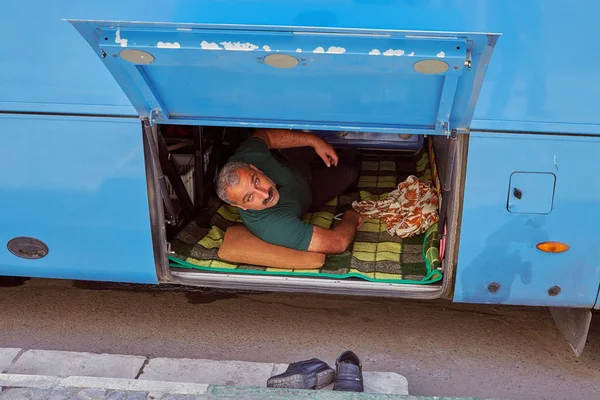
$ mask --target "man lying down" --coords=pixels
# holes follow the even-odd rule
[[[243,222],[252,233],[266,242],[298,250],[325,253],[341,253],[352,243],[356,230],[362,225],[363,219],[357,212],[351,209],[344,213],[340,224],[330,230],[306,223],[301,218],[306,212],[314,210],[342,193],[358,179],[358,166],[356,162],[356,152],[351,150],[339,156],[329,144],[313,134],[288,130],[262,129],[257,131],[240,146],[219,173],[217,180],[217,195],[225,202],[238,208]]]

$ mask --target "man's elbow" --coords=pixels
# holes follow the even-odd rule
[[[343,253],[349,247],[350,243],[350,241],[346,238],[341,236],[335,235],[331,243],[331,252],[332,254],[336,254]]]
[[[309,245],[308,251],[330,254],[335,254],[344,253],[352,241],[352,237],[345,235],[341,232],[335,230],[331,230],[315,227],[315,231],[313,232],[313,236]]]
[[[273,147],[272,146],[271,140],[269,135],[269,131],[265,129],[258,129],[250,136],[260,138],[264,141],[265,141],[269,148]]]

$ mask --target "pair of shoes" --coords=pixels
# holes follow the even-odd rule
[[[364,392],[362,369],[362,365],[357,355],[351,351],[345,351],[336,359],[336,372],[322,360],[315,358],[290,364],[284,373],[269,378],[267,382],[267,387],[276,388],[313,389],[317,390],[330,385],[333,381],[334,385],[333,390],[342,391]]]

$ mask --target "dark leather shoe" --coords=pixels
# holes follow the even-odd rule
[[[267,387],[278,388],[311,389],[320,389],[332,383],[334,376],[334,370],[326,363],[316,358],[311,359],[289,364],[287,370],[283,373],[269,378],[267,382]]]
[[[334,379],[334,385],[333,390],[342,391],[363,392],[364,390],[362,370],[362,365],[357,355],[351,351],[345,351],[336,359],[336,375]]]

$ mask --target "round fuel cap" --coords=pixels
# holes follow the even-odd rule
[[[424,74],[440,74],[445,72],[449,69],[449,65],[444,61],[431,59],[421,60],[414,64],[414,69],[418,72]]]
[[[292,68],[297,66],[299,62],[298,59],[292,56],[284,54],[273,54],[265,57],[264,60],[265,64],[273,67],[280,68]]]
[[[131,49],[121,50],[120,54],[121,58],[131,63],[138,64],[148,64],[152,63],[155,59],[153,55],[147,52],[139,50]]]
[[[29,237],[18,237],[10,240],[7,246],[9,251],[14,255],[21,258],[28,259],[39,259],[45,257],[48,253],[49,250],[47,245],[43,242],[41,240]]]

